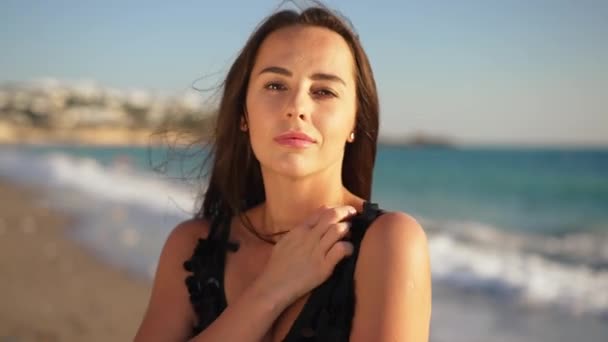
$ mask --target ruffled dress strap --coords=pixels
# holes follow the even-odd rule
[[[224,268],[227,250],[233,252],[238,250],[238,244],[229,241],[229,223],[219,221],[212,224],[207,238],[203,239],[199,239],[197,245],[191,258],[183,263],[184,270],[193,273],[187,277],[185,281],[189,294],[189,298],[197,317],[197,324],[193,327],[192,336],[197,335],[213,322],[223,311],[227,305],[224,289]]]

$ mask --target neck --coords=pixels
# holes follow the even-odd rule
[[[342,184],[341,177],[341,169],[335,170],[329,169],[305,178],[289,178],[263,169],[264,184],[266,197],[266,201],[262,211],[262,225],[260,233],[265,234],[271,234],[287,231],[302,223],[315,211],[323,205],[332,206],[337,206],[346,204],[352,196]]]

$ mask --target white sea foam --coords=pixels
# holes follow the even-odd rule
[[[176,214],[192,213],[194,209],[193,205],[196,194],[196,189],[188,189],[184,184],[172,183],[164,176],[127,167],[122,164],[103,166],[93,158],[76,158],[63,153],[53,153],[35,156],[14,151],[1,151],[0,156],[0,174],[30,183],[45,185],[54,188],[68,188],[80,191],[103,199],[126,204],[135,204],[153,210],[166,212],[171,211]]]
[[[429,235],[429,244],[434,280],[443,282],[463,288],[487,291],[497,295],[514,297],[529,305],[554,305],[576,314],[588,313],[603,316],[608,315],[608,268],[598,267],[582,262],[560,262],[559,254],[547,255],[545,245],[562,246],[553,248],[565,253],[574,249],[569,243],[571,239],[588,241],[587,234],[580,235],[584,237],[562,237],[560,242],[556,242],[557,237],[547,237],[535,236],[531,237],[532,242],[523,240],[524,235],[500,230],[475,223],[470,223],[472,229],[463,229],[463,223],[445,223],[443,227],[434,226]],[[583,248],[593,247],[605,250],[608,246],[600,242],[596,245],[588,242],[579,245]],[[598,234],[596,240],[606,242],[606,236]],[[541,243],[543,239],[550,242]],[[470,234],[477,231],[477,235]],[[460,226],[455,228],[449,225]]]

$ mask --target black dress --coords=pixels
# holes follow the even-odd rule
[[[352,255],[337,264],[331,276],[323,283],[312,291],[301,312],[297,317],[285,338],[283,342],[317,341],[348,341],[350,333],[355,304],[354,283],[354,271],[361,241],[366,230],[375,219],[384,212],[375,203],[365,202],[363,206],[363,212],[352,217],[351,235],[350,240],[355,247]],[[186,278],[186,283],[190,296],[190,300],[198,319],[197,325],[193,327],[192,336],[196,336],[214,321],[223,311],[227,305],[226,297],[224,291],[224,268],[227,252],[235,252],[239,245],[228,240],[229,232],[229,225],[220,230],[219,224],[214,224],[211,228],[208,239],[200,239],[194,251],[192,258],[184,263],[184,268],[192,274]],[[229,223],[223,222],[224,226]]]

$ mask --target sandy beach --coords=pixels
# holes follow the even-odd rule
[[[0,178],[0,341],[131,341],[146,307],[150,289],[150,282],[135,278],[121,270],[110,267],[94,257],[75,242],[67,237],[70,227],[70,218],[51,211],[38,203],[36,193],[41,190],[12,184]]]
[[[44,128],[10,124],[0,120],[0,144],[9,145],[67,145],[107,147],[118,146],[137,146],[141,147],[154,146],[162,146],[189,145],[200,140],[200,130],[196,130],[193,135],[190,128],[177,128],[167,125],[154,128],[104,127],[80,127],[76,129],[48,129]]]
[[[4,122],[0,122],[0,143],[7,144],[71,144],[105,146],[127,145],[134,146],[146,146],[155,143],[156,136],[157,131],[150,129],[134,129],[118,127],[94,127],[74,129],[58,129],[52,130],[40,128],[15,125],[8,124]]]

